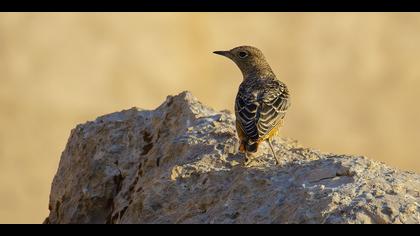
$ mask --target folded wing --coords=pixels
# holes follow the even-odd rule
[[[289,93],[286,86],[281,82],[275,79],[270,80],[265,80],[257,82],[253,84],[242,84],[237,95],[235,106],[235,111],[238,122],[249,143],[252,142],[259,142],[274,128],[284,119],[286,112],[290,105]]]

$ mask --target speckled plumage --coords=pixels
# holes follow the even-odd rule
[[[269,137],[266,136],[281,124],[286,114],[286,112],[290,104],[289,99],[289,94],[286,85],[274,77],[269,77],[267,78],[248,78],[243,82],[241,84],[235,102],[235,112],[238,124],[245,136],[243,139],[246,147],[250,147],[253,143],[258,143]],[[257,151],[250,148],[246,149],[249,151]]]
[[[282,125],[287,111],[290,106],[290,96],[287,86],[276,77],[261,51],[255,47],[247,46],[241,46],[228,51],[217,51],[216,53],[227,57],[234,61],[242,71],[244,81],[240,84],[235,103],[235,110],[237,131],[241,142],[240,149],[241,152],[256,152],[260,143],[271,138],[278,130]]]

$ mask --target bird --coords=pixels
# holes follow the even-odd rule
[[[240,85],[236,96],[235,103],[236,128],[240,143],[238,152],[245,153],[245,164],[248,160],[248,154],[257,152],[260,144],[266,140],[278,165],[280,162],[272,146],[271,139],[278,134],[279,130],[283,125],[286,114],[291,104],[289,91],[285,83],[278,79],[265,58],[261,50],[252,46],[239,46],[230,50],[222,51],[214,51],[213,53],[226,57],[233,61],[239,68],[243,75],[243,79]]]

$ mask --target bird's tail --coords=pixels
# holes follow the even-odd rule
[[[257,152],[259,143],[257,142],[253,142],[249,140],[246,144],[245,142],[245,148],[247,152]]]

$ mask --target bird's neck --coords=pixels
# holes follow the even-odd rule
[[[274,78],[276,77],[274,73],[269,65],[261,66],[262,65],[253,68],[250,68],[250,70],[246,70],[242,71],[243,76],[244,80],[249,79],[254,79],[258,78],[259,79],[270,78]]]

